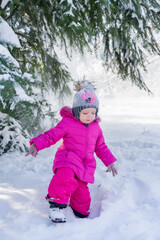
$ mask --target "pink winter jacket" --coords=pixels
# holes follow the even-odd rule
[[[101,119],[97,118],[87,126],[86,126],[73,116],[71,107],[63,107],[60,112],[62,119],[57,125],[44,133],[34,138],[30,142],[30,144],[35,143],[38,151],[49,147],[54,144],[62,138],[63,140],[55,155],[53,167],[53,173],[58,168],[64,167],[68,167],[72,168],[76,175],[79,179],[85,182],[92,183],[94,182],[94,174],[96,167],[96,161],[94,157],[94,151],[101,160],[107,166],[116,161],[116,159],[106,145],[104,139],[101,128],[98,123]]]

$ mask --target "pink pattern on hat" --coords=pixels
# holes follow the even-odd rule
[[[81,98],[85,100],[89,98],[91,98],[90,102],[88,103],[93,104],[97,101],[97,99],[94,93],[88,92],[86,91],[84,92],[80,95]]]

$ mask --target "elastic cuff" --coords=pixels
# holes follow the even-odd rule
[[[65,203],[58,203],[54,201],[54,198],[50,198],[48,194],[47,195],[45,198],[49,203],[50,204],[50,208],[58,207],[57,208],[59,207],[60,208],[66,208],[67,207],[67,203],[63,204]]]
[[[50,208],[62,208],[60,209],[65,208],[67,207],[67,204],[59,204],[61,203],[51,202],[49,200]]]
[[[85,215],[78,212],[72,208],[73,211],[75,215],[76,216],[80,218],[87,218],[88,216],[89,215]]]

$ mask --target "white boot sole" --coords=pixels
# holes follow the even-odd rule
[[[54,223],[66,223],[66,219],[58,219],[58,218],[54,220],[49,216],[50,220]]]

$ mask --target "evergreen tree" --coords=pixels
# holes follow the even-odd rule
[[[0,17],[0,28],[1,32],[0,37],[0,154],[17,149],[24,151],[26,148],[27,139],[29,136],[29,134],[39,131],[41,120],[48,114],[54,116],[50,109],[50,107],[44,99],[33,92],[37,87],[37,83],[30,74],[24,73],[21,71],[18,63],[15,59],[10,53],[11,49],[20,47],[19,41],[14,33],[7,23]]]
[[[2,10],[2,16],[10,25],[19,38],[22,48],[18,50],[18,49],[12,52],[14,56],[20,64],[22,71],[26,71],[36,75],[38,79],[42,81],[41,87],[41,91],[48,91],[48,88],[52,88],[53,92],[59,92],[61,96],[64,93],[70,93],[69,89],[68,84],[71,79],[70,75],[67,70],[66,66],[62,63],[59,62],[58,58],[54,49],[55,44],[57,39],[59,30],[54,21],[53,22],[54,11],[52,5],[49,1],[33,1],[17,0],[13,0],[8,2],[6,6]],[[54,1],[53,2],[58,8],[58,2]]]
[[[95,50],[99,51],[99,40],[103,38],[103,43],[100,42],[103,49],[102,57],[106,66],[113,69],[124,79],[128,78],[139,87],[147,90],[147,87],[143,81],[140,71],[141,67],[145,69],[146,56],[146,52],[159,54],[160,50],[155,37],[155,32],[160,30],[160,0],[121,0],[123,1],[114,0],[106,1],[102,0],[98,1],[88,0],[53,0],[33,0],[32,2],[28,0],[13,0],[8,2],[7,6],[2,11],[2,15],[11,25],[18,36],[24,49],[17,53],[16,58],[19,57],[24,68],[31,69],[39,69],[44,86],[49,86],[56,90],[63,87],[63,90],[68,90],[67,83],[70,77],[64,66],[59,63],[53,46],[59,42],[65,47],[68,54],[67,43],[68,40],[69,45],[83,52],[84,47],[94,44]],[[7,9],[11,10],[7,14]]]
[[[10,42],[2,41],[0,43],[1,49],[9,51],[6,56],[0,52],[0,62],[1,66],[0,79],[0,90],[1,96],[0,101],[1,113],[6,114],[10,117],[11,125],[15,123],[12,118],[20,122],[21,126],[26,128],[29,133],[31,128],[36,132],[36,127],[35,123],[41,121],[44,115],[43,105],[47,105],[49,113],[50,107],[45,100],[39,100],[37,95],[34,93],[33,88],[39,88],[42,97],[49,87],[53,92],[60,93],[69,92],[68,84],[71,79],[70,75],[65,65],[60,62],[56,54],[54,47],[58,44],[65,47],[67,56],[69,56],[68,46],[74,48],[79,49],[83,54],[85,47],[94,46],[95,51],[99,52],[99,45],[102,50],[102,58],[107,68],[111,68],[124,79],[128,78],[139,87],[149,91],[141,76],[140,68],[145,68],[146,56],[147,52],[156,54],[160,54],[160,50],[156,38],[156,34],[160,29],[160,0],[111,0],[107,1],[101,0],[97,1],[91,0],[44,0],[12,0],[6,1],[6,5],[2,6],[3,1],[0,0],[0,14],[3,19],[8,22],[18,37],[22,48],[13,47]],[[28,72],[34,75],[38,81],[32,81],[25,72]],[[31,122],[28,120],[32,114],[33,118]],[[26,98],[21,98],[23,94]]]
[[[108,7],[105,8],[105,20],[107,27],[103,33],[104,39],[104,48],[105,60],[113,69],[116,66],[117,71],[123,79],[129,78],[131,81],[139,87],[149,91],[149,90],[143,80],[140,69],[142,68],[146,70],[145,66],[147,59],[147,52],[155,54],[160,54],[160,49],[158,43],[156,39],[156,32],[159,32],[160,28],[160,0],[130,0],[128,1],[108,1]]]
[[[11,152],[15,150],[15,149],[20,151],[23,152],[27,149],[28,141],[29,140],[27,132],[25,131],[19,123],[18,121],[11,117],[7,114],[0,112],[0,155],[1,155],[7,152]]]

